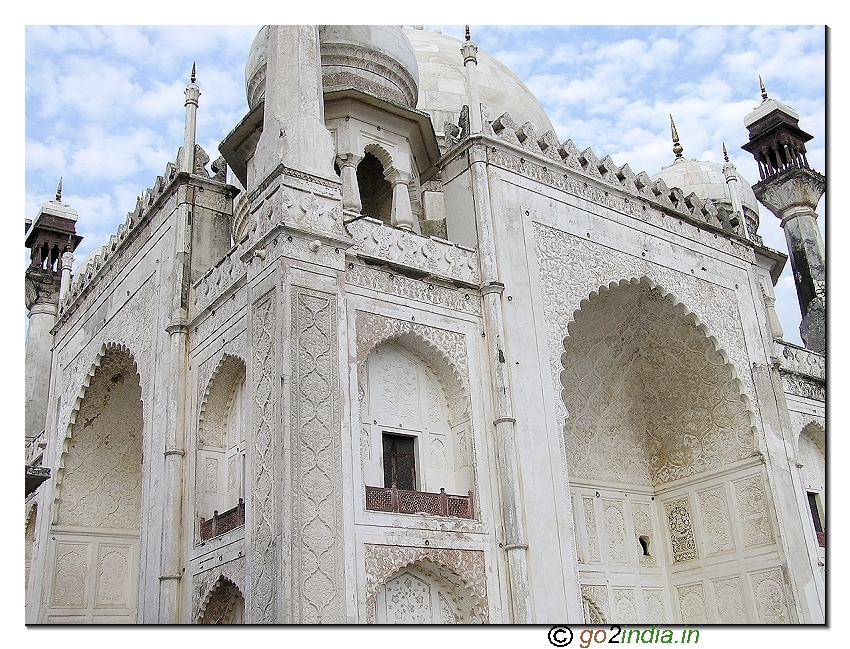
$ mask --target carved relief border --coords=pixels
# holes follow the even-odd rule
[[[404,568],[424,560],[444,568],[458,576],[478,599],[480,604],[484,623],[489,622],[489,610],[487,594],[485,560],[483,550],[468,550],[369,544],[365,544],[366,606],[368,611],[373,611],[378,591],[387,580]]]
[[[300,609],[295,621],[303,623],[340,623],[344,618],[343,593],[344,589],[343,558],[342,553],[341,456],[338,347],[337,342],[337,295],[299,287],[293,287],[291,332],[292,350],[292,491],[295,501],[293,513],[293,583]]]
[[[250,622],[255,623],[276,623],[277,585],[279,581],[277,538],[276,459],[274,435],[275,427],[276,327],[276,306],[275,295],[273,291],[252,307],[252,343],[251,378],[253,395],[251,418],[253,441],[251,445],[252,499],[251,515],[250,606]]]

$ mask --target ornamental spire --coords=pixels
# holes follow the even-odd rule
[[[722,148],[724,159],[724,161],[728,163],[729,162],[729,158],[727,150],[725,144],[725,142],[722,143]]]
[[[760,75],[759,76],[759,83],[762,100],[763,102],[767,100],[768,99],[768,95],[766,89],[766,88]]]
[[[193,62],[193,66],[191,72],[190,81],[191,85],[196,83],[196,64],[197,63]]]
[[[673,120],[672,115],[670,115],[671,133],[672,138],[673,142],[673,151],[675,155],[677,161],[683,158],[683,148],[680,144],[679,137],[675,124]]]
[[[57,202],[61,202],[62,196],[62,177],[60,177],[59,182],[55,196],[55,199]]]
[[[471,41],[470,27],[469,25],[465,25],[465,40],[467,41]]]

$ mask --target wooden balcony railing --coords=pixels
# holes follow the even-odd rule
[[[243,499],[240,497],[238,505],[220,514],[215,510],[213,517],[207,520],[201,519],[201,525],[200,536],[202,542],[223,534],[240,526],[245,524],[245,507]]]
[[[439,493],[402,490],[392,487],[391,488],[366,486],[366,510],[408,514],[421,513],[443,516],[452,516],[473,519],[474,515],[473,497],[471,491],[466,495],[457,495],[447,494],[443,488]]]

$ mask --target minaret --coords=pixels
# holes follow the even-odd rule
[[[185,114],[184,141],[179,164],[179,171],[183,172],[192,173],[194,169],[198,101],[201,93],[199,87],[196,83],[196,65],[193,63],[189,84],[184,91],[185,97]]]
[[[800,333],[806,347],[817,352],[825,352],[825,249],[817,222],[816,207],[825,189],[825,177],[808,166],[805,144],[813,137],[798,127],[799,114],[788,106],[768,97],[764,84],[759,76],[762,103],[744,119],[744,124],[749,130],[749,142],[741,147],[753,155],[759,167],[761,179],[753,188],[755,195],[781,222],[785,235],[802,315]]]
[[[740,222],[744,220],[743,206],[737,185],[738,181],[738,176],[734,164],[730,162],[727,150],[724,141],[722,148],[724,160],[723,171],[726,183],[730,193],[730,197],[733,209],[733,213],[729,220],[733,228],[736,228]],[[756,232],[748,233],[750,239],[757,234]]]
[[[57,318],[63,260],[66,254],[74,251],[82,240],[81,236],[76,234],[77,212],[62,201],[62,180],[60,179],[54,200],[49,201],[43,205],[32,223],[25,222],[25,246],[31,250],[31,262],[25,273],[25,302],[29,319],[25,351],[25,438],[29,440],[39,435],[45,426],[53,340],[52,329]]]

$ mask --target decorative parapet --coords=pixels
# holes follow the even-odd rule
[[[190,308],[190,318],[200,313],[220,296],[247,274],[247,268],[241,258],[248,246],[244,242],[233,247],[220,261],[197,280],[193,286]]]
[[[25,465],[32,465],[35,459],[40,455],[41,455],[46,447],[46,439],[45,430],[43,429],[36,437],[26,439],[25,452]]]
[[[824,355],[785,342],[775,341],[775,357],[778,361],[780,370],[806,376],[825,382],[826,378],[825,369],[825,363],[826,359]]]
[[[464,285],[478,286],[481,280],[477,256],[477,251],[433,236],[425,237],[409,231],[393,228],[374,218],[364,217],[345,226],[355,241],[355,245],[349,251],[365,259],[373,259],[392,266],[403,267],[421,272],[423,276],[432,276]]]
[[[672,213],[683,216],[688,220],[703,223],[746,240],[736,232],[731,233],[711,199],[702,200],[693,193],[685,196],[679,188],[670,188],[660,179],[653,181],[646,172],[634,173],[627,164],[617,166],[609,156],[599,159],[590,147],[580,152],[571,139],[559,144],[555,133],[551,130],[539,135],[532,123],[528,122],[518,127],[508,112],[490,121],[485,120],[484,131],[510,145],[527,151],[537,156],[542,156],[579,174],[596,180],[633,196],[641,198]],[[521,159],[522,167],[514,170],[546,183],[566,190],[564,181],[568,176],[538,164]],[[512,155],[506,153],[502,155],[494,155],[494,161],[500,163]],[[509,164],[506,168],[515,168]]]
[[[110,263],[118,251],[123,248],[132,235],[147,218],[155,206],[165,190],[175,178],[177,173],[177,165],[173,162],[168,162],[163,175],[157,177],[153,187],[146,189],[142,195],[137,198],[137,202],[134,210],[128,214],[125,220],[118,228],[116,234],[111,235],[109,240],[93,258],[79,271],[74,275],[67,293],[59,304],[60,318],[66,313],[69,308],[79,300],[86,290]]]

